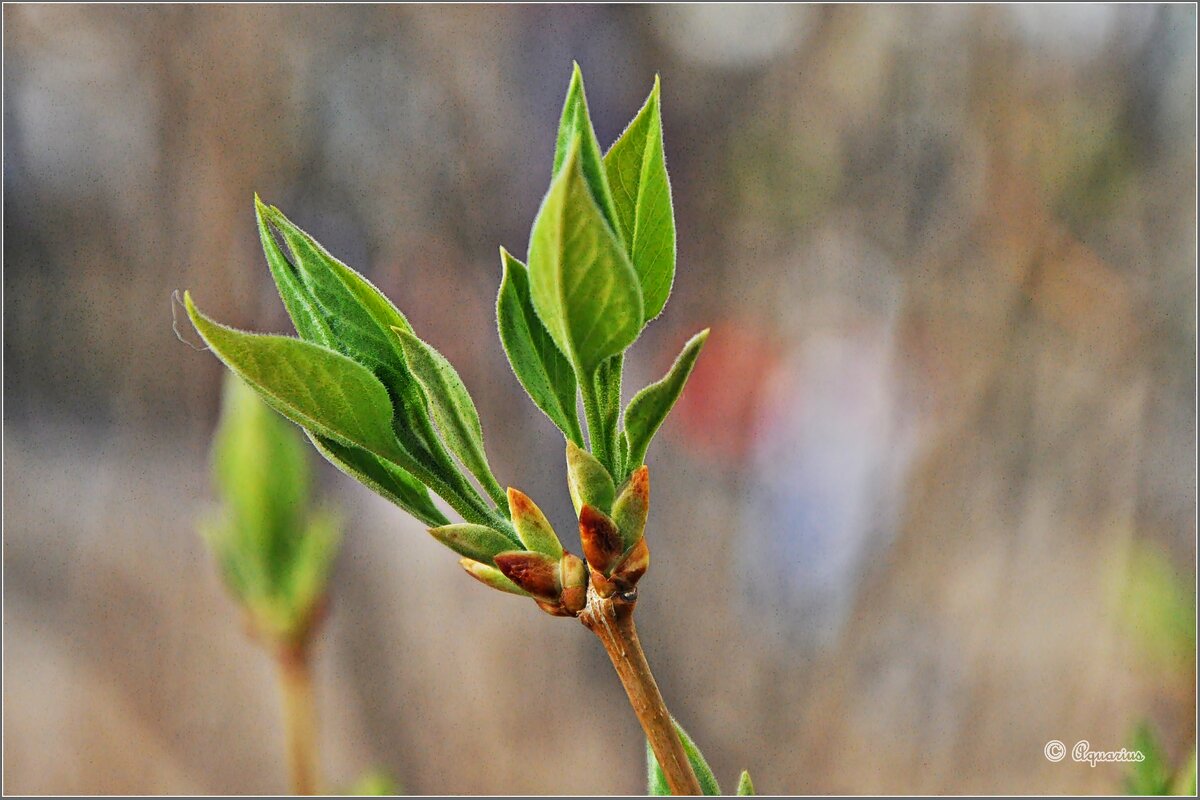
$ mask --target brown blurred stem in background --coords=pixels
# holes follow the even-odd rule
[[[646,659],[637,634],[632,614],[636,603],[636,589],[627,600],[626,595],[616,594],[609,598],[601,598],[593,585],[589,585],[587,606],[578,618],[599,638],[611,660],[662,770],[672,795],[702,795],[702,790]]]
[[[310,651],[306,643],[280,650],[277,659],[278,670],[283,709],[283,720],[292,793],[296,795],[316,795],[319,781],[317,746],[317,724]]]

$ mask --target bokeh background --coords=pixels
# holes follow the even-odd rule
[[[691,6],[255,7],[7,5],[4,10],[4,790],[11,792],[279,792],[286,788],[272,666],[245,636],[194,526],[213,501],[206,454],[219,400],[220,365],[175,337],[171,292],[187,287],[214,317],[257,330],[291,331],[259,251],[251,199],[256,190],[383,288],[460,371],[479,404],[496,474],[535,496],[573,543],[559,436],[521,393],[494,332],[499,244],[521,253],[548,179],[555,129],[573,58],[581,63],[601,145],[613,142],[661,72],[666,140],[679,234],[679,270],[672,301],[629,356],[627,390],[658,377],[690,333],[714,329],[684,398],[651,451],[653,564],[638,607],[643,640],[667,699],[729,788],[746,766],[763,792],[1105,792],[1121,790],[1123,766],[1047,762],[1047,739],[1118,750],[1146,720],[1174,765],[1195,749],[1196,9],[1183,6]],[[377,767],[414,793],[644,792],[642,737],[603,652],[583,628],[477,586],[416,522],[329,467],[321,473],[324,497],[343,509],[348,529],[318,656],[324,771],[336,788]]]

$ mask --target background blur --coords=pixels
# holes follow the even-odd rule
[[[581,63],[601,145],[613,142],[661,72],[667,152],[679,231],[679,270],[673,300],[630,354],[627,393],[661,374],[690,333],[714,329],[684,398],[653,448],[652,568],[639,605],[641,635],[669,703],[730,789],[744,765],[762,792],[1107,792],[1121,789],[1122,765],[1050,764],[1041,752],[1049,738],[1119,750],[1146,719],[1176,764],[1195,747],[1196,18],[1192,5],[1014,7],[694,6],[255,7],[4,7],[4,790],[11,792],[277,792],[286,788],[272,664],[245,637],[194,526],[213,499],[206,462],[222,371],[213,357],[182,344],[172,331],[171,291],[189,287],[206,312],[242,327],[291,332],[259,250],[251,200],[255,190],[383,288],[460,371],[479,404],[495,472],[539,500],[574,548],[559,436],[523,395],[505,360],[493,325],[499,244],[521,254],[548,179],[556,126],[573,59]],[[642,737],[604,653],[586,630],[474,584],[415,521],[328,467],[324,495],[344,508],[348,524],[319,661],[325,773],[336,787],[377,766],[413,793],[644,792]],[[545,719],[523,732],[513,722],[533,708]]]

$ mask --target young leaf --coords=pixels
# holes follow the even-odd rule
[[[660,82],[656,75],[653,89],[642,108],[604,158],[604,166],[613,197],[619,228],[628,253],[638,275],[643,294],[645,321],[651,321],[662,311],[672,288],[676,259],[676,235],[670,186],[664,158],[660,102]]]
[[[637,276],[618,239],[608,226],[592,198],[581,167],[579,144],[573,145],[536,218],[530,240],[529,267],[534,306],[557,346],[568,356],[581,380],[590,380],[604,360],[626,349],[636,338],[642,327],[642,298]]]
[[[369,370],[349,358],[319,345],[288,337],[241,332],[210,320],[196,308],[188,292],[184,292],[185,304],[189,315],[199,334],[225,364],[259,392],[275,409],[306,429],[344,444],[354,445],[403,466],[414,463],[412,457],[402,449],[392,429],[392,408],[386,389]]]
[[[529,593],[512,582],[496,567],[466,558],[460,559],[460,565],[474,578],[495,589],[523,597],[532,597]]]
[[[454,367],[435,349],[404,328],[394,327],[393,331],[400,341],[410,370],[421,384],[430,402],[434,418],[449,448],[478,480],[487,492],[499,506],[504,507],[507,497],[489,467],[485,453],[481,426],[477,410],[466,388]]]
[[[580,67],[575,62],[558,130],[552,176],[556,178],[567,161],[573,141],[579,140],[580,146],[580,158],[582,169],[588,188],[606,223],[619,239],[621,235],[617,220],[613,197],[608,183],[600,148],[590,117]]]
[[[473,502],[479,497],[462,477],[442,449],[430,422],[427,401],[421,388],[408,369],[399,340],[391,332],[396,326],[411,333],[412,329],[404,315],[367,279],[328,253],[316,240],[293,223],[276,208],[259,203],[258,212],[267,221],[278,228],[294,257],[293,270],[314,302],[313,306],[322,317],[333,338],[329,346],[369,368],[391,392],[397,403],[396,433],[407,450],[425,463],[445,483],[455,487],[455,491]],[[292,317],[302,337],[310,326],[301,317]]]
[[[706,328],[687,342],[668,374],[659,381],[644,388],[632,399],[625,412],[624,420],[628,449],[627,466],[637,466],[644,462],[649,443],[680,395],[709,332]]]
[[[506,536],[490,528],[480,525],[468,523],[457,523],[430,529],[430,534],[441,543],[461,555],[473,560],[489,564],[497,554],[512,550],[518,543]]]
[[[619,425],[622,378],[624,355],[619,353],[601,363],[594,379],[595,397],[598,414],[598,435],[604,439],[604,446],[598,449],[593,447],[598,456],[602,455],[608,458],[606,465],[614,476],[623,474],[622,453],[618,443],[620,437]]]
[[[563,356],[538,316],[532,301],[527,267],[501,247],[503,276],[497,301],[497,315],[499,335],[514,373],[532,400],[569,439],[580,445],[583,441],[577,410],[577,383],[570,362]]]
[[[611,510],[615,494],[615,488],[612,478],[604,466],[593,456],[585,450],[568,441],[566,451],[568,487],[577,517],[584,503],[590,505],[606,513]]]
[[[322,455],[341,471],[387,499],[427,525],[434,526],[446,525],[450,522],[441,511],[434,505],[427,489],[418,479],[398,466],[361,448],[345,445],[328,438],[306,431],[313,444]]]
[[[749,772],[747,770],[743,770],[740,775],[736,792],[736,796],[755,796],[756,794]]]
[[[267,222],[268,208],[255,193],[255,209],[261,244],[278,291],[301,339],[336,349],[335,339],[326,319],[321,313],[316,300],[304,285],[292,264],[288,260],[274,237]]]
[[[678,722],[672,720],[688,758],[691,764],[705,796],[720,796],[722,792],[713,772],[694,743]],[[646,745],[648,774],[648,794],[658,796],[668,796],[670,792],[661,768],[648,741]]]
[[[559,540],[552,527],[542,511],[528,496],[516,489],[509,488],[507,493],[509,510],[512,523],[521,542],[527,549],[562,559],[563,549]]]

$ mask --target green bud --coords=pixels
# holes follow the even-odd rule
[[[491,562],[496,554],[513,549],[514,541],[498,532],[485,526],[469,523],[458,523],[429,529],[430,534],[441,543],[461,555],[476,561],[486,563]]]
[[[626,548],[630,548],[642,539],[648,515],[649,493],[648,468],[642,464],[632,475],[613,505],[612,517],[621,533],[622,539]]]
[[[538,506],[526,494],[510,487],[507,491],[508,503],[512,522],[518,536],[527,549],[545,554],[557,558],[562,558],[564,552],[560,542],[548,520]]]
[[[615,494],[615,487],[612,478],[606,468],[592,455],[569,440],[566,447],[568,475],[568,487],[577,516],[585,504],[590,505],[606,514],[611,510]]]
[[[498,569],[490,565],[478,562],[468,558],[460,559],[460,564],[471,576],[494,589],[524,597],[530,597],[529,593],[519,587],[510,580]]]

